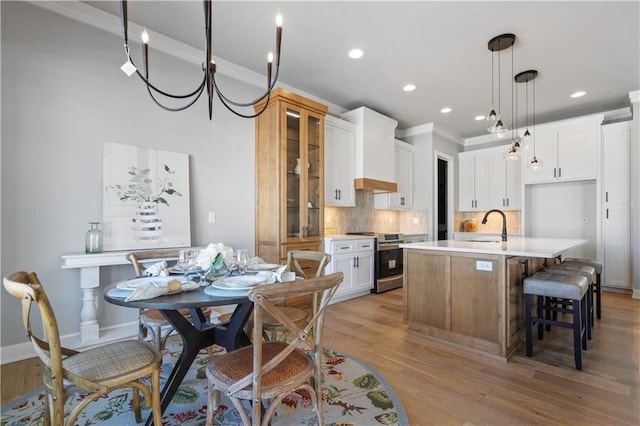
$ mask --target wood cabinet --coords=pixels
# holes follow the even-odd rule
[[[490,154],[483,150],[460,153],[458,158],[459,192],[459,211],[485,211],[491,209],[489,198],[489,180]]]
[[[603,226],[603,250],[604,256],[603,285],[612,287],[625,288],[631,288],[631,239],[630,168],[631,146],[631,122],[624,122],[602,126],[603,166],[602,174]]]
[[[600,124],[592,118],[568,123],[551,125],[535,129],[535,147],[537,159],[543,162],[543,166],[536,171],[526,167],[523,170],[525,184],[542,183],[550,183],[558,181],[569,181],[593,179],[598,178],[598,160]]]
[[[332,255],[332,260],[327,266],[325,273],[328,274],[340,271],[344,273],[344,278],[333,298],[331,302],[337,302],[370,293],[374,283],[374,238],[364,238],[362,239],[326,239],[324,251]]]
[[[414,249],[404,249],[405,278],[404,283],[405,319],[410,329],[443,341],[450,342],[507,359],[522,341],[524,334],[524,308],[523,279],[534,271],[530,258],[521,257],[457,252],[451,253]]]
[[[355,144],[356,126],[349,122],[330,116],[325,116],[325,205],[344,207],[355,207],[355,188],[354,184],[355,172]]]
[[[283,89],[279,88],[272,91],[266,110],[255,119],[256,138],[256,255],[268,262],[281,263],[286,261],[287,252],[291,250],[309,250],[320,251],[322,247],[324,216],[324,117],[327,111],[326,106]],[[263,108],[264,102],[255,107],[257,111]]]
[[[395,144],[395,155],[394,159],[395,163],[395,180],[397,184],[397,192],[383,193],[378,193],[374,194],[374,208],[379,209],[406,210],[411,210],[413,206],[413,198],[414,150],[413,145],[396,139]]]

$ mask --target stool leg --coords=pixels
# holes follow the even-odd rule
[[[587,349],[588,331],[590,331],[590,314],[588,308],[588,299],[585,294],[581,301],[581,315],[582,327],[583,327],[581,336],[582,340],[582,349],[586,351]]]
[[[596,313],[597,319],[601,319],[601,274],[596,274],[596,294],[597,298],[596,303]]]
[[[525,317],[526,331],[525,329],[526,335],[526,356],[531,357],[532,355],[532,341],[533,327],[531,311],[532,309],[532,294],[525,294]]]
[[[587,337],[590,341],[592,338],[592,329],[594,322],[594,317],[593,300],[594,296],[592,291],[587,291],[586,296],[586,300],[587,324],[588,322],[587,331]]]
[[[573,324],[574,346],[574,357],[576,369],[582,370],[582,346],[581,329],[582,323],[581,304],[581,300],[573,300]]]
[[[545,298],[542,296],[538,296],[537,299],[537,317],[539,318],[543,318],[543,306],[545,302],[546,304]],[[543,339],[544,327],[542,323],[538,322],[538,340],[542,340]],[[547,309],[547,311],[547,316],[549,313]]]

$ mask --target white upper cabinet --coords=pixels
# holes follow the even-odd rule
[[[325,205],[344,207],[355,207],[355,189],[354,185],[355,169],[355,149],[356,125],[331,116],[325,116]]]
[[[504,153],[507,149],[506,147],[490,148],[489,187],[489,195],[490,199],[489,204],[489,209],[514,210],[521,210],[521,184],[522,180],[521,175],[521,157],[514,161],[509,161],[504,158]]]
[[[412,145],[396,139],[395,144],[395,179],[397,183],[397,192],[387,193],[378,193],[374,194],[374,207],[378,209],[409,210],[413,207],[413,175],[414,149]]]
[[[539,170],[533,170],[526,166],[530,157],[525,161],[524,174],[524,180],[525,184],[594,179],[598,178],[598,156],[600,133],[600,122],[595,119],[570,121],[534,129],[535,133],[535,149],[537,159],[544,164]]]
[[[489,180],[490,154],[485,150],[476,150],[478,151],[463,152],[458,154],[459,196],[459,211],[484,211],[490,209]]]

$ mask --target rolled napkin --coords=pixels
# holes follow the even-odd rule
[[[287,268],[287,265],[283,265],[275,271],[274,272],[277,282],[282,282],[282,277],[283,271],[284,273]]]
[[[161,261],[151,265],[145,269],[144,274],[148,276],[168,276],[169,274],[167,270],[167,262],[165,261]]]
[[[168,294],[197,289],[201,285],[193,281],[180,282],[179,280],[172,280],[163,282],[151,280],[138,286],[125,300],[126,301],[146,300]]]

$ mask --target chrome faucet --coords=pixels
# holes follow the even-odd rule
[[[502,232],[501,237],[502,241],[507,241],[506,219],[506,215],[500,210],[494,209],[489,211],[484,215],[484,217],[481,223],[486,225],[487,219],[487,218],[491,213],[496,212],[502,215],[503,224],[502,225]]]

